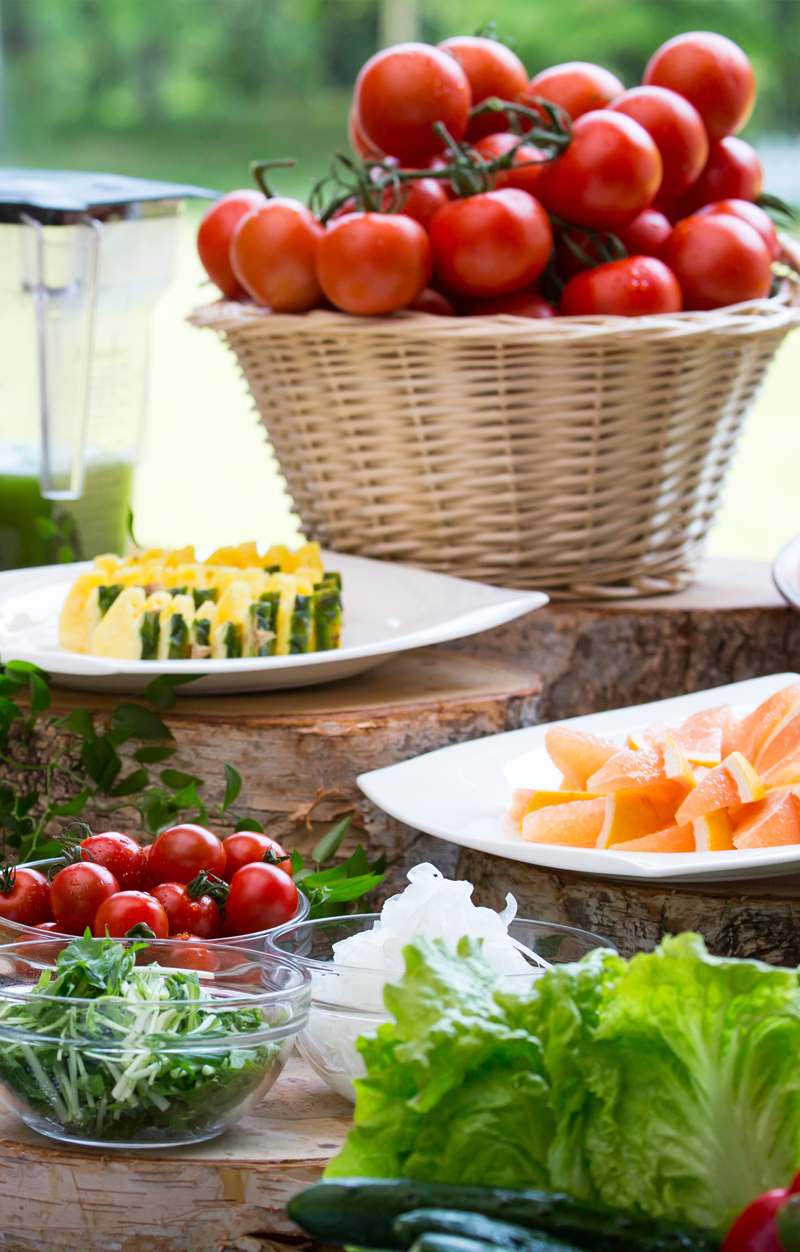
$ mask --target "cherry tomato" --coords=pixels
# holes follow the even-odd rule
[[[499,295],[522,289],[536,280],[545,268],[552,249],[552,232],[548,218],[538,201],[524,191],[506,188],[451,202],[438,211],[431,224],[430,233],[438,272],[447,284],[464,293],[477,297]]]
[[[511,170],[500,170],[496,177],[496,188],[513,187],[536,195],[536,186],[547,158],[541,149],[525,143],[517,149]],[[511,150],[518,141],[518,137],[505,133],[494,133],[483,138],[474,145],[475,149],[483,158],[491,160]]]
[[[268,198],[261,192],[249,188],[228,193],[215,202],[203,217],[198,231],[197,246],[200,259],[209,277],[228,299],[247,299],[247,295],[234,274],[229,257],[229,247],[234,230],[241,219],[252,210],[266,203]]]
[[[739,46],[724,36],[709,32],[691,32],[676,36],[665,43],[656,51],[646,67],[643,79],[644,84],[665,87],[682,95],[693,104],[702,118],[710,139],[716,140],[739,131],[750,117],[756,96],[756,81],[750,61]]]
[[[383,156],[367,138],[362,128],[354,102],[350,108],[348,116],[348,136],[351,146],[357,155],[362,158],[369,157],[375,158]]]
[[[215,834],[204,827],[192,824],[184,824],[170,828],[159,835],[151,848],[148,869],[154,883],[174,882],[189,883],[202,871],[222,877],[225,869],[225,850],[223,844]]]
[[[630,256],[637,255],[657,256],[661,247],[671,231],[672,225],[667,217],[657,209],[647,208],[626,226],[618,229],[617,234]]]
[[[44,921],[46,922],[36,923],[35,928],[38,929],[50,932],[59,933],[59,924],[54,921]]]
[[[710,309],[769,296],[772,278],[770,254],[762,238],[754,227],[734,216],[710,214],[706,216],[693,216],[679,222],[674,228],[662,247],[659,257],[674,271],[683,292],[685,308],[695,310]]]
[[[763,176],[761,164],[756,152],[748,143],[735,137],[729,137],[710,145],[709,158],[699,179],[680,198],[664,204],[664,210],[673,222],[690,215],[706,204],[728,199],[755,200],[762,192]]]
[[[242,831],[227,836],[224,842],[226,861],[224,880],[229,884],[234,875],[243,865],[263,860],[266,854],[270,853],[279,858],[287,857],[285,851],[277,841],[266,835],[258,832],[246,832]],[[276,866],[292,877],[291,859],[288,857]],[[185,925],[174,929],[189,929]]]
[[[168,937],[170,927],[166,912],[159,901],[145,892],[130,890],[119,892],[104,901],[97,910],[94,920],[93,933],[96,938],[104,938],[107,934],[113,938],[122,938],[136,925],[146,925],[152,930],[156,938],[163,939]]]
[[[226,922],[235,934],[241,935],[276,927],[290,920],[295,915],[298,904],[298,892],[291,878],[276,867],[262,862],[246,864],[233,876],[226,905]]]
[[[141,850],[143,855],[142,882],[141,889],[148,890],[152,883],[149,868],[149,859],[152,845],[144,845]]]
[[[627,224],[652,202],[660,186],[662,165],[658,149],[650,136],[638,122],[622,113],[606,110],[584,113],[574,124],[572,142],[562,155],[544,167],[536,193],[549,212],[570,222],[600,230],[617,228]]]
[[[614,74],[600,66],[590,63],[576,61],[557,65],[541,71],[531,79],[527,89],[529,94],[541,97],[563,108],[573,121],[589,112],[602,109],[625,90],[624,85]]]
[[[412,310],[440,316],[456,316],[456,310],[452,303],[447,296],[431,287],[426,287],[407,307]]]
[[[105,901],[119,892],[119,886],[113,874],[102,865],[86,862],[67,865],[56,874],[50,886],[50,907],[61,932],[81,936],[87,927],[91,928],[97,911]]]
[[[184,884],[169,882],[153,887],[152,895],[161,905],[167,915],[170,933],[188,931],[205,939],[214,938],[219,932],[222,922],[219,908],[211,896],[203,893],[195,898]]]
[[[781,248],[773,221],[763,209],[749,201],[734,198],[721,201],[707,205],[697,210],[696,216],[706,216],[712,214],[728,214],[747,222],[758,231],[767,247],[773,260],[779,256]]]
[[[466,75],[456,60],[440,49],[420,43],[404,43],[382,50],[369,59],[360,71],[355,85],[354,102],[362,132],[367,142],[401,159],[404,164],[416,169],[434,154],[443,151],[445,143],[433,130],[434,123],[442,121],[453,139],[460,140],[467,131],[471,101],[471,89]]]
[[[602,264],[604,259],[597,248],[593,238],[577,228],[559,230],[555,247],[555,268],[560,278],[566,282],[577,274],[592,266]]]
[[[238,280],[256,302],[279,312],[301,312],[316,306],[321,294],[314,267],[315,243],[324,231],[309,209],[299,201],[283,197],[275,197],[242,218],[235,228],[230,247],[231,264]]]
[[[438,47],[453,56],[461,66],[469,81],[473,107],[490,97],[512,102],[528,88],[528,75],[523,64],[512,50],[497,40],[476,36],[455,36],[441,42]],[[465,137],[471,141],[491,133],[509,129],[504,114],[488,114],[471,119]]]
[[[431,245],[426,233],[420,223],[403,214],[353,213],[330,223],[317,245],[317,270],[322,290],[335,306],[350,313],[369,316],[385,314],[407,306],[427,284],[432,272]]]
[[[663,262],[651,256],[633,256],[586,270],[572,278],[563,291],[560,304],[561,315],[597,315],[638,316],[651,314],[679,312],[682,308],[681,289],[674,275]]]
[[[169,935],[170,939],[176,941],[174,946],[170,949],[166,963],[176,968],[213,972],[219,969],[220,965],[219,957],[214,953],[212,949],[203,945],[201,937],[184,932]]]
[[[52,917],[49,898],[49,884],[46,878],[36,870],[23,867],[4,866],[0,872],[0,918],[27,926],[37,926],[42,923],[47,923]]]
[[[111,871],[123,891],[130,889],[139,890],[143,889],[147,863],[147,858],[143,848],[132,838],[120,832],[106,832],[93,835],[81,841],[82,858],[104,866]]]
[[[530,318],[550,318],[559,316],[557,311],[535,291],[521,291],[511,294],[499,296],[476,302],[470,310],[470,316],[481,316],[497,314],[508,314]]]
[[[384,212],[395,211],[418,222],[426,229],[435,214],[449,199],[441,180],[430,178],[414,180],[403,185],[397,194],[393,187],[387,187],[382,196],[381,208]]]
[[[626,91],[612,102],[609,108],[633,118],[649,133],[659,151],[662,160],[663,174],[659,195],[663,198],[675,198],[681,194],[700,177],[709,155],[709,143],[701,117],[692,104],[683,97],[665,87],[643,86]]]

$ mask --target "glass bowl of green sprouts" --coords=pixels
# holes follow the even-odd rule
[[[289,959],[216,943],[94,938],[87,936],[69,941],[55,937],[0,947],[0,1100],[29,1126],[48,1137],[88,1146],[144,1149],[195,1143],[220,1135],[266,1094],[278,1077],[309,1014],[310,976]]]

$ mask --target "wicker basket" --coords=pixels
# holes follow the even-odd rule
[[[797,286],[787,280],[778,297],[710,312],[636,318],[587,317],[536,321],[509,316],[444,318],[410,312],[373,320],[320,310],[304,315],[275,315],[254,307],[223,302],[197,310],[192,320],[223,335],[237,356],[275,450],[306,533],[331,549],[406,563],[511,587],[543,589],[559,598],[615,597],[677,590],[691,581],[743,421],[775,350],[800,317]]]

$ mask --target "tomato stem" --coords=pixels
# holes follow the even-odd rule
[[[251,174],[266,197],[270,199],[275,197],[277,193],[272,188],[266,177],[266,171],[275,168],[282,168],[293,167],[297,164],[295,158],[277,158],[261,161],[252,161],[250,165]]]

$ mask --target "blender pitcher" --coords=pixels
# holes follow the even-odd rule
[[[151,310],[173,277],[181,216],[187,196],[214,197],[207,189],[109,175],[0,169],[0,570],[90,557],[106,551],[123,554],[127,545],[130,490],[140,447],[146,395]]]

